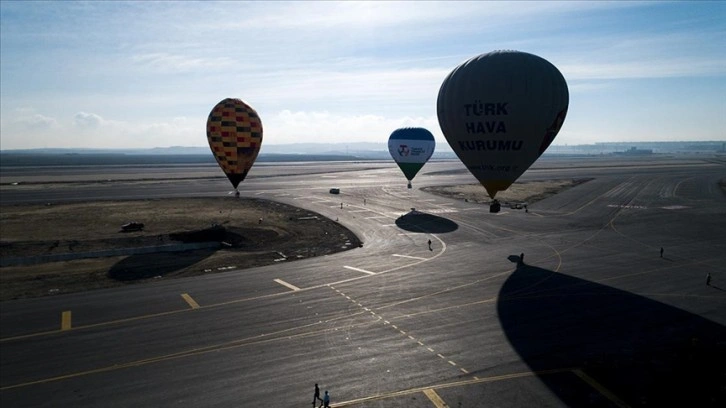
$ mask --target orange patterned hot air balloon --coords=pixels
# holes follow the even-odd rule
[[[252,166],[258,154],[261,145],[263,132],[260,118],[254,109],[239,99],[227,98],[218,103],[210,112],[207,122],[207,136],[210,147],[218,163],[236,190],[240,182],[244,180],[249,170]]]

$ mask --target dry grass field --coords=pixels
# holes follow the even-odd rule
[[[72,260],[0,267],[0,300],[30,297],[108,287],[252,267],[328,254],[359,246],[359,241],[354,234],[337,223],[316,213],[279,203],[254,199],[236,199],[202,198],[126,201],[104,201],[72,204],[4,206],[0,214],[0,256],[4,263],[14,258],[37,260],[40,256],[56,254],[75,254]],[[204,242],[224,243],[215,248],[135,254],[133,248],[177,246]],[[90,252],[125,248],[130,253],[118,256],[86,257]],[[143,231],[121,232],[121,226],[131,221],[145,224]]]

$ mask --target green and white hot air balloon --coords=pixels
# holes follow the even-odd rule
[[[412,188],[411,181],[423,166],[431,157],[435,148],[435,140],[431,132],[423,128],[401,128],[394,131],[390,136],[388,142],[389,153],[402,171],[409,182],[407,188]]]

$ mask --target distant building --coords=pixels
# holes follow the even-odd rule
[[[628,150],[619,152],[615,152],[612,154],[617,155],[637,156],[646,155],[652,155],[654,150],[650,149],[639,149],[635,147],[632,147]]]

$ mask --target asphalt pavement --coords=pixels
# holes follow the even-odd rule
[[[726,197],[717,182],[726,176],[724,161],[670,158],[658,159],[556,159],[540,161],[522,180],[592,178],[586,183],[528,206],[528,212],[504,206],[498,214],[489,213],[487,206],[435,196],[418,190],[424,186],[475,183],[458,161],[429,162],[407,190],[405,179],[393,163],[329,163],[256,166],[240,187],[242,197],[263,198],[299,206],[337,220],[360,236],[364,247],[331,255],[255,268],[182,279],[112,289],[0,303],[0,404],[4,407],[253,406],[310,407],[315,382],[330,393],[332,407],[726,406]],[[104,169],[101,183],[91,173],[50,175],[6,173],[0,192],[2,204],[206,195],[233,200],[223,177],[197,167],[147,173],[143,180],[134,180],[135,169]],[[43,176],[54,184],[32,184]],[[340,188],[340,195],[329,194],[331,187]]]

